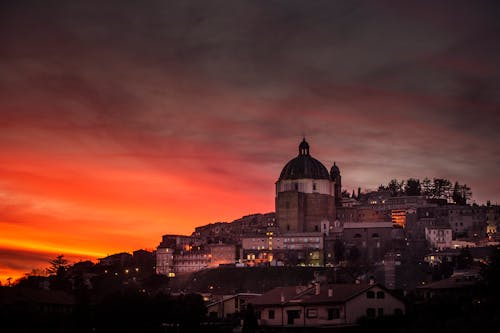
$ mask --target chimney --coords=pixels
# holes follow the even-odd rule
[[[315,295],[319,295],[320,293],[320,287],[321,287],[319,282],[318,281],[315,285]]]
[[[369,283],[370,285],[374,285],[375,284],[375,280],[373,276],[371,278],[370,276]]]
[[[332,297],[333,295],[333,288],[330,286],[329,285],[328,292],[328,297]]]

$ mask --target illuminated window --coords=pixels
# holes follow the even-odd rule
[[[307,309],[307,318],[317,318],[318,314],[318,312],[316,308],[310,308],[312,309]]]

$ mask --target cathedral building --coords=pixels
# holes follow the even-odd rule
[[[321,232],[327,234],[336,217],[336,206],[340,205],[341,189],[341,178],[339,169],[335,163],[329,172],[322,163],[311,156],[309,145],[304,138],[300,144],[298,156],[289,161],[284,167],[276,183],[276,194],[275,203],[277,220],[282,233]]]

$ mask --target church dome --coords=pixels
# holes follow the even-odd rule
[[[288,162],[283,169],[280,175],[279,180],[290,179],[325,179],[330,180],[329,172],[325,166],[320,162],[314,158],[310,156],[309,151],[309,145],[304,138],[299,147],[299,155],[293,159]]]

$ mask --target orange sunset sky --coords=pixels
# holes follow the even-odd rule
[[[345,189],[373,189],[394,179],[443,177],[471,186],[475,203],[500,203],[500,130],[500,90],[498,5],[493,1],[414,1],[402,2],[262,1],[171,2],[79,1],[2,1],[0,11],[0,281],[48,266],[47,261],[61,253],[73,261],[143,248],[154,249],[166,233],[192,234],[194,227],[217,221],[230,221],[248,214],[274,212],[274,185],[284,164],[297,154],[297,147],[304,134],[311,145],[311,154],[330,168],[334,161],[340,166]]]

